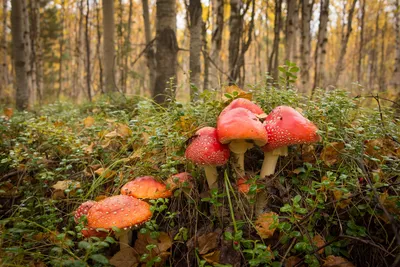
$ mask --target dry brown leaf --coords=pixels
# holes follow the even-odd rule
[[[237,92],[238,93],[237,98],[244,98],[250,100],[252,100],[253,94],[249,92],[247,92],[243,90],[237,86],[236,85],[232,85],[230,86],[226,86],[224,89],[225,93],[227,93],[231,95],[235,92]],[[224,102],[231,101],[231,99],[227,98],[224,95],[223,98],[222,98]]]
[[[345,145],[344,144],[343,142],[333,142],[324,147],[321,153],[321,158],[327,166],[331,166],[336,163],[340,160],[340,155],[343,150]]]
[[[397,204],[398,200],[399,202],[399,197],[397,196],[389,196],[388,192],[386,191],[382,193],[381,193],[379,197],[381,203],[382,203],[389,213],[398,215],[400,214],[400,210]]]
[[[89,116],[83,120],[83,123],[86,129],[87,128],[93,126],[93,125],[95,121],[93,117]]]
[[[324,264],[323,263],[322,267],[355,267],[352,263],[341,257],[337,256],[336,256],[331,255],[326,258]]]
[[[284,267],[292,267],[297,266],[297,264],[302,260],[299,257],[295,256],[290,256],[292,257],[287,258],[285,262]],[[299,266],[303,266],[305,265],[301,265]]]
[[[58,190],[75,189],[81,188],[80,182],[71,180],[62,180],[64,181],[59,181],[51,187],[54,189]]]
[[[61,121],[56,121],[52,124],[56,127],[60,127],[65,125],[65,123]]]
[[[260,237],[264,239],[272,237],[276,229],[277,225],[279,221],[278,219],[278,215],[274,212],[270,212],[266,213],[260,214],[258,218],[255,223],[257,232]]]
[[[325,241],[323,237],[321,235],[317,234],[313,237],[312,241],[313,243],[317,248],[320,247],[324,246],[326,242]],[[318,254],[323,254],[324,252],[324,248],[322,248],[316,252],[318,252]]]
[[[136,254],[133,248],[124,248],[118,252],[109,260],[110,264],[111,264],[116,267],[135,267],[139,266],[139,262],[137,258],[136,259]]]
[[[213,265],[218,264],[219,264],[221,251],[217,250],[206,254],[202,255],[202,258],[208,263]]]
[[[0,196],[3,197],[14,197],[18,195],[18,191],[17,187],[16,187],[10,182],[4,182],[0,187]]]
[[[365,148],[365,154],[383,161],[383,157],[386,156],[396,157],[399,156],[399,148],[394,141],[388,138],[381,138],[379,139],[371,140],[367,140],[364,142]]]
[[[171,253],[167,251],[172,247],[172,241],[169,235],[164,232],[160,232],[159,238],[155,239],[151,238],[149,233],[145,234],[139,233],[133,249],[137,259],[139,259],[141,255],[145,254],[149,254],[147,259],[149,260],[157,256],[159,256],[162,260],[153,266],[164,266],[164,264],[170,254]],[[145,247],[150,244],[153,244],[157,246],[149,252]]]
[[[345,193],[342,191],[337,189],[333,189],[335,190],[332,190],[334,198],[337,201],[336,204],[337,207],[343,209],[347,207],[351,202],[351,198],[348,197],[352,194],[350,193]]]
[[[99,195],[95,197],[95,201],[97,202],[102,200],[108,197],[105,195]]]
[[[13,109],[11,108],[4,108],[3,111],[4,114],[7,119],[10,119],[13,115]]]
[[[100,168],[93,172],[99,176],[101,176],[107,179],[109,179],[113,178],[116,174],[116,172],[112,170],[105,168]]]
[[[303,162],[314,163],[316,162],[316,159],[315,146],[311,144],[303,144],[301,148],[301,154]]]
[[[58,200],[67,198],[66,197],[66,196],[64,192],[64,190],[56,190],[52,192],[52,196],[50,197],[54,200]]]
[[[91,144],[86,146],[83,150],[84,150],[85,153],[89,154],[93,152],[94,144],[95,146],[94,142],[91,142]]]
[[[220,236],[219,234],[215,232],[211,232],[203,235],[200,235],[197,239],[199,254],[204,255],[202,254],[206,254],[213,250],[217,248],[219,237]]]
[[[117,123],[116,128],[116,132],[117,130],[118,136],[119,136],[123,138],[124,138],[128,137],[132,135],[132,131],[129,127],[129,126],[125,124]]]

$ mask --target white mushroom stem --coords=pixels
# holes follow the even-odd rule
[[[115,235],[119,238],[120,248],[120,250],[122,250],[126,248],[130,248],[129,241],[129,232],[132,230],[130,229],[121,229],[119,233]]]
[[[209,185],[209,189],[213,189],[218,188],[218,182],[217,184],[218,174],[216,166],[210,165],[205,165],[204,168],[208,185]]]
[[[237,172],[240,177],[244,177],[245,176],[244,159],[244,155],[247,150],[253,147],[253,144],[245,141],[246,140],[236,140],[229,143],[229,147],[235,157],[238,169]]]
[[[261,178],[274,174],[276,166],[279,156],[287,156],[288,154],[288,150],[287,146],[283,146],[285,147],[280,147],[274,150],[268,152],[264,152],[264,159],[260,175]]]

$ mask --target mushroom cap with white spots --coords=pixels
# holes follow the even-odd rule
[[[227,146],[222,144],[218,141],[217,130],[212,127],[203,127],[197,131],[195,135],[191,139],[191,141],[187,148],[185,152],[185,157],[189,160],[196,164],[200,165],[204,165],[219,166],[226,164],[228,160],[230,155],[230,151]]]
[[[125,184],[121,189],[121,194],[124,195],[132,196],[136,198],[145,199],[151,199],[166,198],[171,197],[172,191],[167,189],[166,185],[157,181],[154,177],[150,176],[142,176],[144,177],[139,177]]]
[[[240,98],[233,100],[228,106],[224,108],[220,115],[224,114],[225,113],[230,110],[237,108],[244,108],[248,110],[257,115],[265,114],[264,113],[264,112],[258,105],[247,99],[243,98]]]
[[[87,201],[83,203],[82,203],[75,212],[74,219],[75,223],[78,223],[81,216],[86,215],[87,215],[89,210],[96,202],[94,201]]]
[[[277,148],[290,145],[298,144],[311,143],[319,141],[320,137],[317,133],[318,128],[309,120],[293,108],[286,106],[278,106],[268,115],[264,122],[264,127],[268,134],[268,142],[262,149],[265,151],[271,151]]]
[[[118,195],[116,196],[109,197],[98,202],[90,209],[87,216],[88,222],[88,227],[93,228],[100,228],[111,229],[112,227],[125,228],[136,226],[150,219],[152,215],[149,204],[143,201],[133,197],[124,195]]]
[[[233,141],[238,140],[243,140],[250,141],[254,142],[257,146],[264,146],[267,142],[268,138],[267,133],[263,125],[256,115],[247,109],[238,107],[238,108],[232,109],[220,115],[217,122],[217,132],[219,140],[222,144],[227,144]]]

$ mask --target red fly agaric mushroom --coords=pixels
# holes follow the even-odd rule
[[[82,203],[75,212],[74,219],[75,223],[78,223],[80,219],[83,215],[87,215],[89,210],[96,202],[94,201],[87,201],[83,203]],[[81,232],[84,237],[97,237],[102,238],[107,237],[108,233],[109,232],[102,231],[98,231],[95,229],[85,229],[81,230]]]
[[[142,176],[144,177],[139,177],[125,184],[121,189],[121,195],[127,195],[142,199],[149,199],[166,198],[171,197],[172,191],[167,189],[166,185],[157,181],[154,177],[150,176]]]
[[[207,181],[210,189],[218,188],[217,180],[218,176],[216,166],[220,166],[224,165],[228,161],[230,153],[228,147],[222,144],[218,141],[217,132],[216,128],[210,127],[205,127],[200,129],[199,129],[191,139],[191,141],[187,148],[185,152],[185,157],[189,160],[196,164],[204,167],[205,172]]]
[[[186,185],[186,187],[190,188],[194,187],[193,186],[192,182],[193,178],[190,173],[186,172],[182,172],[182,173],[175,174],[169,177],[166,182],[167,187],[172,191],[175,190],[175,189]]]
[[[260,176],[263,177],[273,174],[275,171],[276,164],[279,156],[287,156],[287,146],[290,145],[316,142],[321,139],[317,133],[318,128],[310,121],[293,108],[286,106],[278,106],[268,115],[264,122],[265,129],[268,134],[268,143],[262,148],[264,152],[264,160]]]
[[[102,228],[110,230],[114,227],[122,229],[121,234],[119,232],[120,244],[128,244],[128,237],[127,232],[129,228],[143,223],[150,219],[152,215],[149,204],[134,197],[123,195],[119,195],[115,196],[109,197],[98,202],[90,208],[87,217],[89,229],[96,228]]]
[[[244,108],[248,110],[257,115],[260,115],[265,114],[263,110],[256,104],[249,100],[244,98],[240,98],[233,100],[228,106],[224,108],[220,115],[224,114],[225,113],[230,110],[237,108]]]
[[[239,168],[239,175],[244,177],[244,155],[248,148],[252,148],[254,144],[258,146],[263,146],[267,143],[268,137],[263,125],[256,115],[247,109],[238,107],[238,108],[232,109],[220,115],[217,122],[217,130],[219,141],[223,144],[229,144],[229,148],[235,155]]]

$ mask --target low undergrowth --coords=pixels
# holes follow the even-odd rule
[[[292,90],[259,85],[252,88],[252,99],[268,113],[277,105],[289,105],[298,109],[318,126],[322,141],[315,144],[290,147],[288,157],[280,158],[275,175],[262,179],[258,176],[263,158],[261,150],[254,148],[246,153],[245,165],[250,177],[250,192],[246,196],[237,192],[236,175],[229,164],[219,169],[219,190],[208,191],[203,170],[186,161],[184,155],[187,140],[202,126],[215,126],[219,112],[234,98],[244,96],[239,93],[226,94],[225,100],[217,100],[213,92],[204,92],[197,103],[185,104],[173,102],[164,108],[144,98],[105,98],[77,107],[67,103],[58,103],[42,107],[32,112],[17,112],[12,115],[8,109],[0,119],[0,193],[1,263],[6,266],[109,266],[110,262],[117,266],[329,266],[331,255],[339,256],[358,266],[390,266],[399,261],[400,172],[399,125],[387,103],[377,97],[366,107],[364,98],[351,98],[344,90],[317,91],[313,100],[306,99]],[[81,202],[118,194],[122,185],[138,176],[151,175],[163,180],[181,171],[189,171],[195,179],[193,190],[177,190],[171,199],[152,200],[154,213],[151,221],[133,231],[132,251],[119,252],[117,241],[111,235],[105,239],[93,238],[85,239],[80,232],[84,225],[74,223],[73,212]]]

